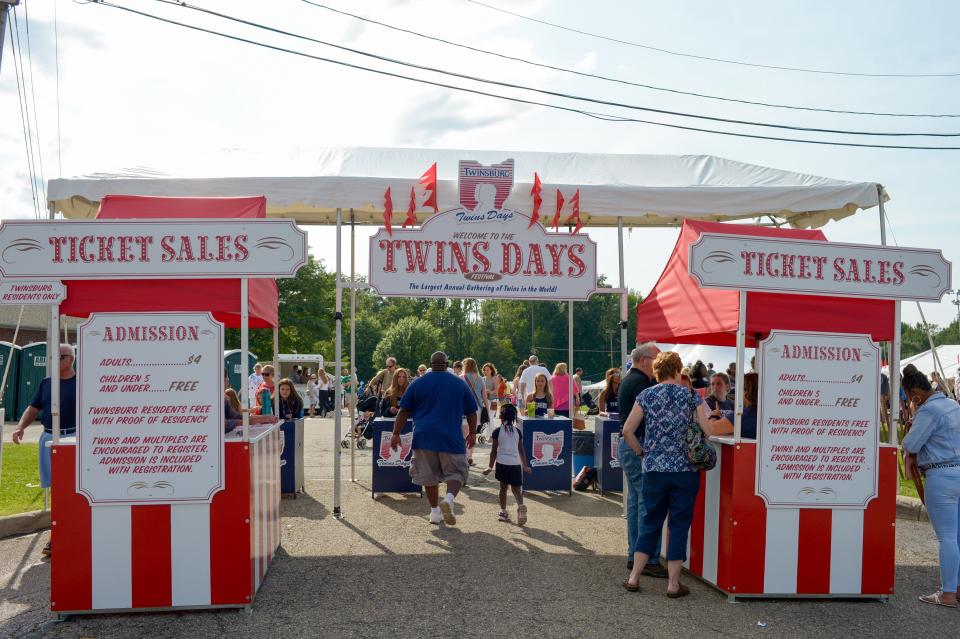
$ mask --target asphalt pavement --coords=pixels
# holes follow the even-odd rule
[[[495,484],[475,471],[459,502],[457,527],[429,525],[427,501],[416,496],[370,496],[370,449],[356,451],[356,482],[351,481],[349,451],[343,451],[343,520],[333,519],[333,420],[310,419],[306,425],[305,463],[306,495],[282,501],[282,545],[250,612],[236,610],[81,616],[59,621],[49,610],[49,565],[39,555],[48,532],[0,540],[0,636],[65,638],[260,637],[465,637],[763,637],[949,636],[960,630],[960,611],[921,605],[916,596],[933,590],[937,585],[936,542],[928,523],[898,520],[896,592],[887,602],[824,600],[745,600],[737,603],[690,576],[683,577],[693,594],[675,601],[664,597],[665,581],[643,578],[641,593],[627,593],[620,585],[625,576],[624,527],[619,494],[528,495],[529,523],[525,528],[498,522]],[[489,449],[480,446],[476,456],[481,467]]]

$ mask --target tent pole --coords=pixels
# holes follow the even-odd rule
[[[356,295],[356,281],[355,258],[356,245],[355,240],[355,218],[353,208],[350,212],[351,236],[351,274],[350,311],[351,315],[350,326],[350,366],[348,371],[349,379],[353,379],[356,374]],[[355,461],[356,441],[356,435],[353,426],[355,419],[354,391],[347,399],[349,410],[349,426],[351,434],[351,482],[356,482],[356,465]],[[338,404],[337,410],[341,410]],[[341,371],[336,371],[338,375]]]
[[[946,376],[930,331],[929,326],[926,321],[925,315],[919,302],[916,302],[918,311],[920,315],[932,354],[934,362],[934,370],[938,372],[944,384],[946,382]]]
[[[241,278],[240,283],[240,299],[241,361],[245,363],[249,360],[249,325],[248,278]],[[242,412],[242,439],[245,443],[249,441],[250,430],[249,409]],[[249,384],[246,384],[241,384],[242,402],[243,406],[250,407]]]
[[[889,366],[890,388],[890,425],[889,440],[891,445],[899,446],[899,435],[898,428],[900,417],[900,368],[901,346],[901,301],[895,300],[895,308],[894,327]]]
[[[278,314],[277,325],[272,328],[272,364],[274,367],[274,380],[275,384],[279,384],[278,376],[280,375],[279,358],[279,316]],[[279,416],[279,387],[277,387],[277,392],[273,393],[274,415]]]
[[[568,303],[568,392],[568,411],[570,419],[573,420],[575,415],[574,387],[573,374],[574,369],[573,352],[573,302],[571,299]]]
[[[620,331],[621,345],[621,358],[620,367],[623,375],[626,364],[628,349],[628,337],[627,333],[628,323],[628,293],[626,292],[624,259],[623,236],[623,218],[621,216],[617,218],[618,230],[619,283],[619,287],[625,291],[621,293],[622,300],[621,303]]]
[[[891,445],[897,446],[899,442],[898,426],[900,415],[900,364],[901,342],[901,303],[898,299],[895,303],[895,310],[893,338],[890,348],[890,358],[888,368],[889,372],[890,392],[889,439]],[[877,184],[879,214],[881,226],[881,244],[886,247],[886,230],[885,209],[883,199],[883,185]]]
[[[739,312],[736,339],[736,368],[735,410],[734,439],[737,444],[741,439],[741,428],[744,398],[744,390],[743,386],[745,357],[745,336],[747,296],[745,290],[739,290]]]
[[[335,260],[336,264],[335,295],[335,370],[340,371],[342,367],[342,292],[341,269],[342,211],[339,207],[336,212],[336,245]],[[338,409],[334,411],[334,500],[333,517],[340,520],[343,516],[341,510],[341,449],[340,445],[341,437],[341,412],[339,408],[341,404],[343,390],[339,375],[335,375],[335,405]]]

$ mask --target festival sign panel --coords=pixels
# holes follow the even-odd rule
[[[159,313],[95,313],[80,328],[80,360],[78,374],[78,492],[85,495],[92,505],[133,504],[209,503],[215,493],[223,488],[224,411],[223,394],[223,326],[207,313]]]
[[[61,281],[37,281],[33,280],[27,281],[3,280],[0,284],[0,304],[41,305],[59,304],[66,299],[66,288]]]
[[[774,330],[761,344],[759,362],[761,378],[757,428],[758,440],[756,493],[772,508],[838,508],[863,509],[877,494],[880,350],[868,335],[842,334]]]
[[[466,160],[460,164],[460,207],[442,212],[428,219],[419,229],[381,229],[370,240],[370,285],[382,296],[575,300],[587,300],[596,289],[596,243],[585,234],[548,233],[525,213],[502,207],[513,182],[513,161],[487,167]]]
[[[101,279],[271,277],[293,277],[299,267],[306,263],[307,249],[306,233],[299,229],[291,219],[186,219],[150,220],[126,219],[122,220],[46,221],[5,221],[0,226],[0,276],[19,279]]]
[[[918,300],[939,301],[944,293],[951,289],[951,266],[940,250],[837,243],[819,241],[753,237],[704,233],[690,247],[689,271],[702,287],[901,300]]]

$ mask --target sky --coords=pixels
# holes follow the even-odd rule
[[[960,263],[960,205],[956,196],[960,151],[861,149],[753,140],[623,122],[610,122],[407,82],[229,41],[99,5],[67,0],[23,0],[17,11],[24,63],[28,62],[25,11],[29,12],[30,48],[39,148],[45,179],[130,171],[197,177],[224,174],[235,167],[238,175],[311,175],[320,149],[335,146],[407,147],[569,152],[710,155],[838,179],[884,183],[891,197],[886,209],[894,238],[899,245],[941,249],[950,262]],[[687,0],[664,2],[525,0],[487,0],[519,14],[626,41],[692,54],[768,65],[875,74],[960,74],[960,43],[955,36],[960,4],[822,0],[722,3]],[[460,43],[553,65],[665,87],[755,101],[859,111],[960,114],[960,77],[867,77],[787,71],[721,63],[673,55],[549,27],[460,0],[316,0],[331,7]],[[193,0],[196,5],[342,45],[461,72],[566,93],[718,117],[847,130],[960,133],[960,118],[894,118],[776,109],[663,93],[534,67],[432,42],[338,15],[300,1]],[[0,192],[7,219],[35,216],[9,33],[0,66]],[[355,55],[233,23],[154,0],[115,0],[116,4],[314,54],[385,68]],[[643,229],[625,233],[626,285],[646,294],[656,281],[675,242],[677,229]],[[875,208],[823,227],[829,240],[880,244],[879,217]],[[873,138],[780,131],[788,137],[960,146],[960,138]],[[587,229],[600,246],[599,271],[617,282],[616,230]],[[310,228],[311,252],[332,267],[335,246],[332,228]],[[943,326],[958,317],[953,295],[922,307],[928,321]],[[369,227],[358,229],[357,270],[365,272]],[[776,130],[699,122],[703,126],[778,135]],[[636,117],[687,124],[682,118],[619,111]],[[904,321],[920,321],[916,304],[903,306]],[[519,90],[496,89],[499,93],[530,97]]]

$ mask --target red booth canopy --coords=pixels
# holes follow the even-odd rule
[[[739,312],[739,293],[735,290],[703,288],[688,273],[689,246],[704,232],[751,236],[827,241],[823,233],[817,230],[781,229],[755,226],[686,220],[667,265],[654,288],[637,308],[637,342],[650,341],[728,346],[735,346]],[[746,346],[755,346],[757,337],[763,338],[773,329],[870,334],[876,342],[892,340],[894,325],[894,301],[756,292],[748,292],[746,306]]]
[[[235,328],[240,326],[240,279],[172,279],[126,280],[66,280],[67,297],[60,307],[61,313],[75,317],[85,317],[94,312],[135,312],[164,310],[177,311],[208,311],[227,327]],[[216,198],[190,198],[123,196],[108,195],[103,198],[97,217],[119,219],[150,218],[266,218],[266,197]],[[278,322],[278,289],[273,279],[253,278],[249,280],[249,325],[252,329],[276,326]]]

